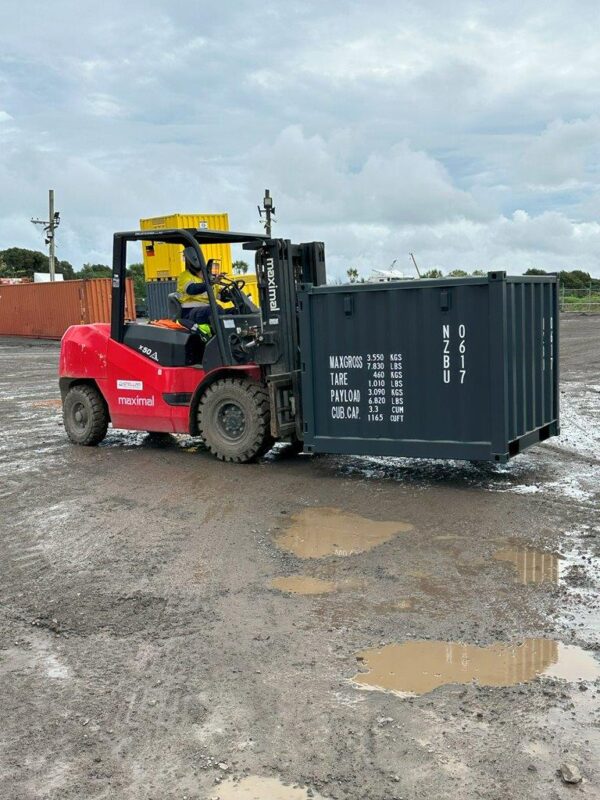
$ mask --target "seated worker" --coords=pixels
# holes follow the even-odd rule
[[[182,308],[183,319],[198,325],[210,323],[211,317],[211,310],[208,296],[198,256],[193,247],[186,247],[184,251],[185,263],[185,269],[179,276],[177,280],[177,290]],[[212,275],[212,269],[218,261],[211,259],[207,264],[207,270],[210,276],[211,284],[219,280],[220,274]],[[227,313],[223,308],[219,307],[219,313]]]

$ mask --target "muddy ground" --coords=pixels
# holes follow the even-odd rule
[[[321,797],[352,800],[600,797],[598,555],[600,540],[600,317],[574,316],[562,322],[563,435],[501,466],[386,459],[294,456],[280,450],[253,466],[216,463],[194,440],[112,431],[98,449],[69,445],[61,426],[56,375],[58,344],[0,340],[0,649],[0,797],[6,800],[120,798],[139,800]],[[305,559],[318,544],[319,513],[345,521],[354,538],[332,542],[332,553]],[[446,662],[428,664],[437,688],[415,684],[416,696],[406,696],[406,671],[422,671],[421,655]],[[478,682],[461,683],[461,666],[475,653],[489,654]],[[580,769],[583,782],[569,787],[556,773],[565,761]],[[400,651],[382,648],[412,642],[411,659],[396,670]],[[375,662],[391,655],[392,667],[380,680]],[[369,689],[369,675],[389,690]],[[307,575],[311,582],[280,580]],[[289,588],[321,592],[300,595]]]

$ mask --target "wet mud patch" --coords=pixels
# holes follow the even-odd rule
[[[176,452],[181,451],[196,452],[204,449],[198,439],[184,434],[173,434],[166,432],[151,432],[131,430],[126,430],[109,428],[106,438],[100,443],[98,447],[118,447],[134,449],[164,450]]]
[[[344,512],[341,508],[306,508],[290,516],[290,525],[285,531],[277,536],[276,543],[278,547],[303,559],[324,558],[331,556],[345,557],[366,552],[394,538],[398,535],[413,530],[413,525],[399,521],[375,521],[356,514]]]
[[[598,598],[600,594],[600,527],[585,526],[582,530],[574,531],[569,549],[561,553],[559,584],[561,595],[561,601],[553,616],[565,629],[575,632],[580,641],[597,643],[600,639],[600,615],[598,611]]]
[[[277,589],[279,591],[285,593],[307,595],[316,595],[330,593],[337,591],[337,586],[335,582],[305,575],[293,575],[274,578],[270,583],[271,588]]]
[[[531,474],[539,475],[539,466],[523,458],[503,465],[492,463],[434,459],[423,459],[385,456],[355,456],[351,457],[329,456],[323,460],[329,463],[341,474],[358,476],[366,479],[399,481],[417,489],[425,490],[433,484],[438,484],[459,488],[488,487],[491,481],[495,482],[501,487],[509,487],[514,480],[527,480]]]
[[[311,790],[297,786],[290,786],[286,785],[276,778],[251,775],[238,781],[233,778],[229,778],[220,785],[214,796],[219,800],[312,800],[328,800],[321,795]]]
[[[560,569],[560,560],[557,554],[530,547],[515,545],[511,545],[494,552],[494,560],[510,563],[514,568],[516,582],[523,584],[536,584],[549,583],[555,585],[559,583]]]
[[[58,600],[48,603],[44,609],[40,609],[41,602],[29,612],[30,624],[40,628],[44,628],[59,636],[86,636],[104,632],[117,637],[143,632],[150,638],[161,637],[175,626],[175,614],[167,610],[167,599],[142,592],[137,592],[123,596],[117,596],[95,593],[81,593],[77,595],[67,595]]]
[[[47,399],[35,401],[30,404],[34,408],[62,409],[62,400],[59,398],[53,398],[51,399]]]
[[[330,570],[324,569],[321,576],[312,576],[304,574],[295,574],[287,576],[278,576],[270,581],[269,587],[284,593],[310,595],[350,592],[357,590],[363,590],[367,588],[367,581],[363,578],[350,576],[344,577],[338,575],[336,570]]]
[[[367,672],[359,672],[352,679],[352,683],[359,688],[387,692],[403,697],[422,695],[448,684],[475,684],[491,687],[505,687],[527,682],[539,677],[551,677],[571,681],[591,681],[600,677],[600,664],[591,653],[578,647],[547,639],[527,639],[521,643],[498,643],[484,647],[456,642],[436,641],[411,641],[363,651],[357,655],[357,660],[367,668]]]

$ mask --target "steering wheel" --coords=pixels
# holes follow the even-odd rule
[[[232,286],[234,285],[241,290],[245,285],[245,280],[241,279],[232,279],[225,275],[221,275],[217,283],[222,285],[224,287]]]

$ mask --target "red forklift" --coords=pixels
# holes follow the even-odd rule
[[[105,438],[109,424],[122,429],[188,434],[201,437],[209,450],[220,460],[232,462],[252,462],[268,451],[276,440],[286,440],[301,448],[302,436],[300,391],[297,296],[301,284],[325,284],[324,244],[317,242],[295,245],[288,240],[267,238],[263,235],[189,229],[123,232],[114,234],[111,323],[72,326],[64,334],[61,345],[59,375],[65,429],[72,443],[95,446]],[[175,329],[155,324],[126,323],[125,314],[127,244],[141,241],[191,246],[197,253],[212,313],[211,336],[197,330]],[[223,277],[212,285],[201,244],[237,244],[254,251],[261,308],[257,308],[244,292],[244,281]],[[169,316],[178,319],[177,297],[171,294]],[[220,314],[217,299],[230,305]]]
[[[63,337],[60,361],[60,384],[66,430],[73,443],[95,445],[104,438],[110,421],[115,428],[199,435],[213,454],[223,461],[246,462],[259,458],[278,440],[287,441],[306,452],[503,462],[559,432],[559,314],[556,276],[509,276],[496,270],[483,276],[326,286],[324,246],[318,242],[303,244],[252,234],[176,229],[114,234],[112,323],[70,327]],[[141,241],[163,242],[191,247],[198,257],[212,313],[209,332],[125,322],[126,244]],[[254,252],[260,309],[244,294],[244,281],[223,279],[212,287],[201,244],[237,243]],[[173,319],[181,318],[176,296],[171,298]],[[224,314],[218,300],[229,305]]]

